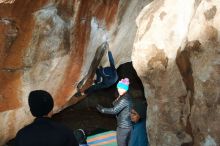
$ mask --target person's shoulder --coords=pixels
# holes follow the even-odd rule
[[[127,92],[124,96],[124,100],[125,100],[130,103],[132,102],[132,96],[128,93]]]
[[[29,133],[30,133],[33,126],[33,123],[31,123],[27,125],[22,128],[17,132],[16,137],[17,138],[18,137],[22,137],[20,136],[25,135]]]
[[[56,122],[57,121],[52,121],[51,124],[53,125],[54,129],[55,129],[60,132],[62,133],[71,134],[72,136],[72,132],[71,129],[64,125],[64,124]]]
[[[65,125],[61,123],[55,121],[51,121],[51,124],[56,128],[69,131],[70,129]]]
[[[125,93],[124,97],[126,100],[130,100],[132,98],[130,94],[128,92],[126,93]]]
[[[130,95],[128,95],[127,93],[120,98],[120,102],[124,102],[128,103],[129,102],[131,98]]]
[[[71,143],[75,146],[78,145],[77,141],[74,135],[73,130],[72,130],[65,125],[61,123],[55,122],[57,121],[52,121],[53,126],[55,131],[58,132],[59,132],[60,136],[61,134],[63,138],[64,137]]]

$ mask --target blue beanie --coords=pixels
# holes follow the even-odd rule
[[[125,90],[128,91],[129,87],[129,79],[127,78],[123,78],[125,79],[120,80],[117,85],[117,88],[120,88]]]

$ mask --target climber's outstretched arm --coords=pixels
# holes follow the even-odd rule
[[[112,51],[108,51],[108,56],[110,64],[110,66],[115,68],[115,65],[113,56],[111,52]]]

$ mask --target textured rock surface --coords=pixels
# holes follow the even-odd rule
[[[216,146],[220,145],[220,131],[219,127],[220,115],[220,54],[219,46],[220,18],[219,12],[220,8],[220,1],[216,0],[162,0],[158,0],[145,7],[137,18],[138,31],[136,37],[132,56],[133,64],[144,85],[148,103],[148,119],[147,123],[151,146],[185,146],[189,145],[200,146]]]
[[[128,0],[73,0],[69,1],[65,0],[10,0],[0,0],[0,11],[0,124],[0,146],[11,138],[15,136],[16,132],[22,127],[32,121],[32,117],[29,112],[27,104],[27,96],[30,91],[36,89],[44,89],[48,91],[53,95],[55,102],[55,107],[54,112],[58,112],[63,108],[70,104],[76,103],[79,99],[71,98],[76,91],[76,84],[88,71],[97,48],[103,41],[108,41],[117,65],[124,63],[131,60],[131,52],[137,28],[135,24],[135,20],[140,11],[151,0],[126,1]],[[101,62],[104,65],[108,65],[107,55]]]
[[[54,96],[55,104],[54,112],[58,112],[70,104],[76,103],[79,99],[71,98],[76,91],[76,85],[87,73],[98,46],[105,41],[108,41],[117,65],[130,61],[132,56],[133,64],[144,85],[148,103],[148,128],[150,144],[154,146],[185,146],[189,145],[216,146],[220,145],[220,131],[219,127],[220,115],[220,52],[219,48],[220,14],[220,0],[157,0],[147,5],[150,0],[82,0],[31,0],[0,0],[0,124],[0,146],[15,135],[17,130],[32,121],[27,104],[27,97],[30,90],[39,89],[48,90]],[[108,65],[107,56],[101,61],[101,65]],[[135,23],[136,17],[137,18],[138,32]]]
[[[10,4],[14,2],[16,0],[0,0],[0,3],[10,3]]]

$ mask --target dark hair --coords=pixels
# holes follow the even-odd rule
[[[41,90],[33,90],[35,91],[31,91],[28,98],[28,101],[30,109],[31,112],[34,117],[41,117],[46,115],[53,109],[54,103],[52,96],[47,91]]]
[[[86,134],[85,134],[84,130],[80,129],[78,129],[74,131],[74,134],[79,144],[87,144],[86,140],[87,138]]]
[[[146,117],[147,104],[145,100],[140,99],[136,98],[137,99],[133,99],[133,104],[132,108],[138,113],[141,119],[145,119]]]

